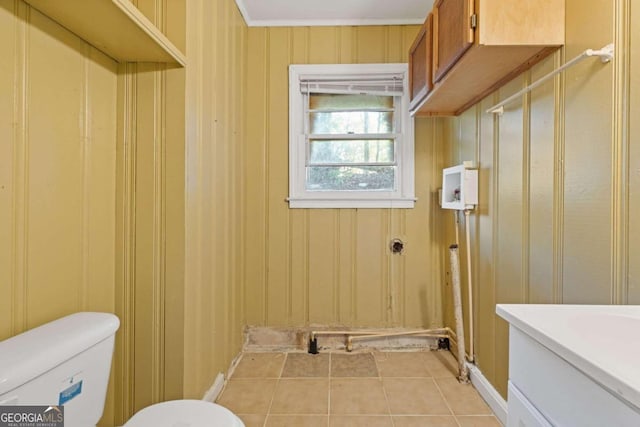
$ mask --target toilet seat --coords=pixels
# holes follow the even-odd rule
[[[155,404],[138,411],[123,427],[229,427],[244,427],[242,421],[229,410],[219,405],[210,402],[199,400],[174,400]]]

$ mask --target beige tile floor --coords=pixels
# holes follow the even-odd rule
[[[445,351],[420,351],[418,352],[324,353],[313,355],[302,353],[244,353],[217,402],[233,411],[242,419],[247,427],[497,427],[502,426],[471,384],[460,384],[455,377],[457,365],[452,355]]]

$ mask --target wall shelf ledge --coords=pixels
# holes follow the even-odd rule
[[[61,1],[41,0],[24,0],[31,6],[69,30],[99,50],[103,52],[118,62],[151,62],[176,63],[182,66],[186,66],[186,57],[149,19],[128,0],[65,0]]]

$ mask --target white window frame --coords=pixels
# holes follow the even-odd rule
[[[415,203],[414,174],[414,122],[409,113],[408,67],[407,63],[391,63],[387,64],[355,64],[289,65],[289,208],[413,208]],[[328,79],[347,76],[351,80],[362,78],[370,78],[376,75],[403,74],[403,94],[400,98],[400,107],[396,118],[399,136],[396,141],[397,170],[395,191],[358,190],[344,191],[314,191],[306,189],[306,142],[304,124],[305,117],[304,97],[300,88],[300,80],[312,74],[316,79],[320,76],[324,76]]]

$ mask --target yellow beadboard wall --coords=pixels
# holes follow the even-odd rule
[[[0,172],[0,291],[9,297],[0,299],[0,339],[77,310],[115,311],[121,319],[108,402],[101,426],[121,425],[135,410],[157,401],[183,397],[202,398],[218,372],[225,372],[241,348],[243,325],[276,326],[326,325],[429,327],[452,323],[446,246],[453,241],[453,214],[443,214],[436,204],[442,168],[469,159],[480,163],[480,207],[471,222],[477,363],[485,376],[505,395],[507,376],[507,324],[495,316],[496,302],[640,303],[640,214],[639,129],[631,118],[640,115],[640,84],[632,77],[640,66],[640,54],[629,49],[640,41],[640,11],[631,8],[631,0],[567,1],[567,46],[456,119],[416,119],[416,208],[408,210],[356,209],[289,210],[285,201],[288,191],[288,64],[298,63],[404,62],[418,26],[247,28],[232,0],[139,0],[134,3],[189,56],[187,70],[156,64],[117,64],[19,0],[0,0]],[[589,59],[513,105],[500,118],[484,113],[484,109],[587,48],[598,48],[615,40],[617,59],[607,66]],[[387,245],[397,236],[407,244],[403,255],[390,255]]]
[[[242,155],[246,119],[244,112],[247,28],[233,0],[188,0],[187,5],[187,42],[188,62],[186,82],[186,238],[185,314],[184,327],[184,397],[200,399],[212,384],[218,373],[226,373],[232,362],[242,349],[243,335],[242,274],[243,220],[254,215],[243,211],[242,184],[243,180]]]
[[[115,217],[116,107],[117,67],[113,61],[21,1],[0,0],[0,109],[0,294],[0,340],[68,314],[79,311],[115,311]],[[110,388],[105,414],[106,425],[113,425],[114,388]]]
[[[620,100],[626,99],[629,103],[629,112],[622,110],[622,114],[628,113],[621,124],[620,137],[622,141],[627,138],[626,145],[628,149],[627,155],[629,168],[623,172],[628,173],[628,210],[627,215],[628,227],[627,232],[629,237],[627,241],[628,247],[628,258],[626,266],[628,270],[628,283],[620,287],[627,290],[627,303],[640,305],[640,239],[636,238],[640,235],[640,186],[640,121],[632,119],[640,116],[640,79],[631,77],[640,75],[640,54],[637,50],[627,57],[628,62],[618,69],[620,74],[617,81],[621,84],[628,83],[628,92],[621,89]],[[623,2],[624,7],[618,7],[624,17],[628,17],[629,26],[618,24],[619,29],[616,42],[622,42],[628,30],[627,46],[638,46],[640,42],[640,10],[636,7],[629,12],[631,1]]]
[[[117,139],[116,274],[116,313],[122,322],[117,341],[114,363],[116,396],[115,424],[122,424],[135,412],[151,404],[183,397],[185,353],[184,338],[185,314],[184,258],[185,134],[185,69],[163,64],[141,63],[127,63],[118,65]],[[133,2],[147,17],[181,49],[185,50],[186,0],[139,0]]]
[[[119,88],[118,170],[117,299],[116,312],[123,322],[119,337],[116,364],[119,379],[123,379],[121,416],[125,419],[134,412],[153,403],[182,396],[184,310],[184,69],[167,69],[165,64],[120,64],[118,78]]]
[[[120,65],[19,0],[0,0],[0,51],[4,59],[0,65],[0,291],[9,297],[0,299],[0,340],[67,314],[85,310],[115,312],[121,320],[107,403],[101,426],[121,425],[134,411],[153,402],[182,397],[184,356],[184,70],[154,64]],[[136,4],[184,50],[185,40],[185,1],[147,0]]]
[[[630,48],[640,41],[640,11],[632,8],[629,0],[583,2],[567,0],[566,47],[446,125],[446,156],[452,164],[465,160],[477,160],[480,167],[479,210],[472,215],[471,226],[475,308],[475,334],[477,365],[504,397],[508,378],[508,324],[495,315],[495,303],[640,304],[640,173],[639,164],[640,131],[632,119],[640,113],[640,88],[634,76],[639,71],[640,51]],[[595,59],[588,59],[508,107],[503,117],[486,114],[485,110],[588,48],[598,48],[615,41],[616,59],[606,66]],[[453,326],[450,305],[445,305],[447,324]],[[453,228],[452,221],[447,231],[449,241]]]
[[[442,128],[438,119],[417,119],[416,124],[416,194],[418,199],[415,209],[289,209],[285,200],[288,194],[288,65],[310,63],[365,63],[406,62],[408,50],[418,30],[417,26],[373,26],[369,27],[296,27],[248,28],[246,121],[243,154],[245,165],[244,190],[245,231],[244,262],[244,304],[247,324],[261,326],[297,326],[313,324],[385,327],[392,326],[421,327],[442,326],[442,233],[437,196],[443,162],[441,144]],[[403,255],[391,255],[389,242],[396,237],[405,241],[406,247]]]

